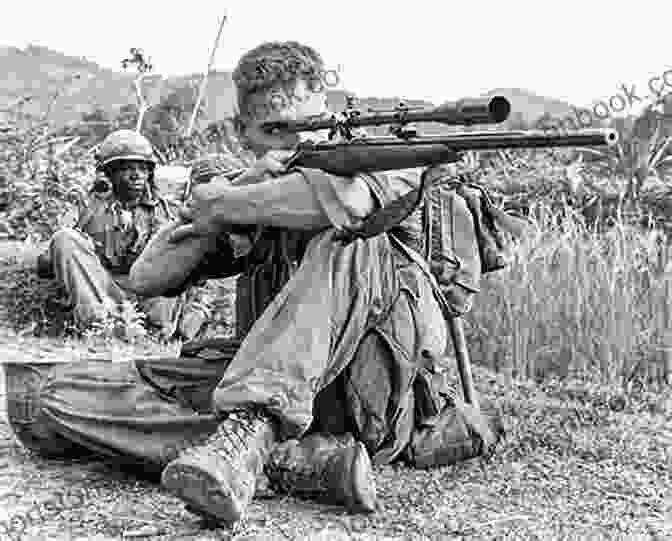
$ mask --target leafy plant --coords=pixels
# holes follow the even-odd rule
[[[91,179],[91,158],[79,144],[78,137],[60,135],[57,129],[45,115],[36,116],[23,112],[21,104],[9,112],[0,136],[0,212],[3,218],[5,236],[21,240],[32,237],[38,240],[45,240],[59,227],[70,219],[86,190],[86,186]]]
[[[587,157],[587,161],[601,176],[618,176],[626,179],[625,189],[620,195],[624,203],[633,207],[640,199],[646,186],[652,179],[660,183],[666,183],[665,176],[672,162],[672,121],[664,111],[671,106],[664,101],[650,104],[637,114],[624,117],[616,117],[611,120],[609,127],[616,130],[620,138],[615,146],[604,149],[581,149],[582,154]]]

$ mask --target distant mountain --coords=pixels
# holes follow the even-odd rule
[[[58,126],[78,121],[82,114],[99,107],[111,114],[116,113],[121,106],[135,103],[135,96],[131,86],[134,74],[131,70],[127,72],[105,68],[83,57],[71,57],[45,47],[32,45],[23,49],[0,45],[0,73],[4,73],[0,85],[0,113],[20,100],[30,96],[24,107],[27,112],[43,114],[51,108],[50,116]],[[527,90],[515,88],[496,88],[483,96],[502,95],[508,98],[512,105],[511,120],[521,119],[529,125],[545,113],[555,116],[563,116],[571,112],[571,104],[555,99],[537,95]],[[219,120],[230,116],[234,110],[235,94],[230,72],[216,71],[210,75],[206,91],[207,101],[206,116],[208,121]],[[182,76],[163,77],[155,75],[148,79],[149,97],[154,104],[175,89],[199,85],[201,74],[189,74]],[[391,109],[403,100],[410,106],[431,106],[430,102],[396,97],[367,97],[358,99],[359,106],[364,108]],[[342,110],[346,104],[345,91],[335,90],[329,92],[329,103],[334,110]],[[446,131],[434,125],[426,128],[431,132]],[[54,102],[54,96],[56,92],[62,92]]]
[[[41,46],[29,46],[24,49],[14,47],[0,46],[0,73],[4,73],[0,85],[0,109],[6,109],[22,99],[30,98],[23,107],[26,112],[44,115],[52,102],[50,117],[58,126],[79,120],[82,114],[98,107],[112,114],[124,105],[137,103],[132,86],[134,71],[117,71],[103,67],[83,57],[71,57]],[[233,85],[229,72],[213,72],[209,77],[207,89],[207,114],[209,118],[217,119],[229,116],[233,110]],[[191,85],[197,85],[201,75],[188,75],[163,78],[158,75],[153,75],[144,82],[149,99],[155,104],[174,89]],[[54,102],[55,92],[61,93]]]

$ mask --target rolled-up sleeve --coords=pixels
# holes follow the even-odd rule
[[[363,173],[358,175],[367,185],[375,197],[376,203],[379,208],[385,207],[393,201],[401,197],[414,189],[419,187],[420,183],[420,174],[414,170],[405,170],[391,173]]]
[[[376,209],[383,207],[418,185],[411,175],[389,175],[382,173],[359,173],[351,177],[343,177],[330,174],[318,169],[302,168],[296,168],[295,172],[300,172],[311,187],[321,209],[334,227],[339,228],[354,226]]]
[[[375,200],[367,185],[359,176],[351,177],[343,177],[330,174],[318,169],[304,168],[300,167],[293,171],[300,173],[310,187],[321,210],[335,228],[340,229],[353,226],[374,209],[375,205]]]

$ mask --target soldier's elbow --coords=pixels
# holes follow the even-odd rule
[[[156,270],[152,270],[152,266],[140,261],[136,261],[131,267],[128,277],[128,288],[137,295],[145,297],[150,297],[162,295],[164,288],[160,287],[160,282],[156,279]]]
[[[367,183],[357,176],[349,187],[344,198],[343,203],[347,211],[355,221],[363,220],[367,217],[374,211],[376,206],[373,194]]]

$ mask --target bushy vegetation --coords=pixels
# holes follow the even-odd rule
[[[0,128],[0,215],[2,219],[0,227],[0,237],[23,240],[27,238],[43,240],[49,237],[60,225],[68,220],[71,213],[85,194],[88,185],[93,179],[93,159],[86,149],[77,144],[77,138],[64,138],[57,135],[47,119],[26,118],[19,109]]]

